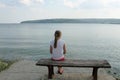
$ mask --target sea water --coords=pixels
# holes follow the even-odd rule
[[[62,34],[62,39],[65,40],[66,45],[67,47],[67,51],[66,58],[77,59],[96,59],[100,60],[105,59],[109,61],[112,67],[112,73],[115,74],[117,73],[118,77],[120,74],[120,25],[118,24],[51,24],[34,24],[30,23],[32,24],[0,24],[0,58],[3,59],[13,60],[20,59],[24,59],[37,60],[41,58],[50,58],[49,48],[49,44],[50,40],[54,39],[54,34],[55,30],[61,30]]]

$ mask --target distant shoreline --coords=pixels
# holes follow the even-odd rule
[[[94,23],[99,24],[120,24],[120,19],[91,19],[93,18],[89,19],[69,19],[65,18],[67,19],[63,19],[59,18],[61,19],[57,18],[59,19],[48,19],[34,20],[30,20],[19,22],[22,23],[86,23],[90,24]]]

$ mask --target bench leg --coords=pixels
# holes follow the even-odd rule
[[[52,77],[54,74],[54,67],[50,65],[48,67],[48,78],[51,79],[52,79]]]
[[[93,75],[93,80],[97,80],[97,77],[98,69],[99,68],[95,67],[93,69],[92,77]]]

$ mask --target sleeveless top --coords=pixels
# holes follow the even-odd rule
[[[54,48],[54,40],[51,40],[50,42],[50,46],[52,46],[52,51],[51,58],[55,60],[59,60],[64,58],[63,49],[63,47],[65,43],[62,39],[59,39],[57,42],[57,46],[58,47]]]

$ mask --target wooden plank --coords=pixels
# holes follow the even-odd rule
[[[103,68],[111,68],[111,67],[107,60],[77,60],[67,59],[63,61],[53,61],[50,59],[40,59],[36,64],[36,65],[41,66],[48,66],[49,65],[56,66],[60,65],[64,67],[87,67],[85,68],[90,67],[97,67],[100,68],[98,67]]]

